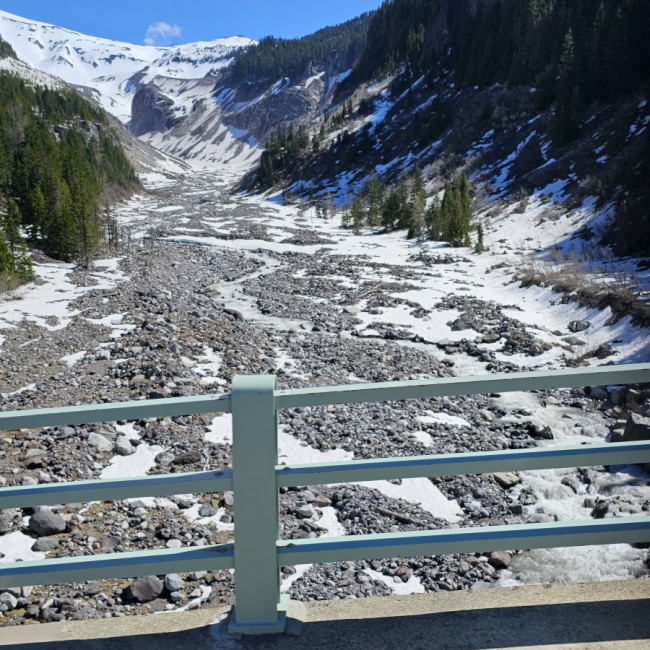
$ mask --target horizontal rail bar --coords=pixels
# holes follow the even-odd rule
[[[618,465],[650,462],[650,441],[627,442],[559,447],[551,447],[517,450],[432,455],[409,457],[345,461],[314,464],[276,466],[277,487],[313,485],[422,477],[447,476],[495,472],[518,471],[601,465]]]
[[[232,489],[232,469],[225,470],[145,476],[133,478],[104,479],[28,486],[9,487],[0,489],[0,509],[14,508],[94,501],[112,500],[194,493],[221,492]]]
[[[223,544],[219,545],[150,551],[144,551],[51,559],[40,561],[31,561],[0,564],[0,589],[15,586],[44,585],[117,578],[126,578],[151,575],[160,575],[173,572],[189,572],[203,570],[217,570],[234,568],[234,544]]]
[[[650,542],[650,517],[631,517],[625,518],[532,524],[417,531],[413,532],[376,534],[330,538],[295,540],[282,540],[278,542],[278,566],[288,565],[431,555],[484,552],[502,550],[544,548],[621,543]]]
[[[28,428],[62,426],[121,420],[132,420],[144,418],[159,418],[207,413],[230,412],[230,394],[132,401],[119,403],[96,404],[80,406],[22,410],[0,413],[0,431]]]
[[[286,408],[351,403],[387,401],[489,393],[494,392],[525,391],[568,387],[650,382],[650,364],[630,364],[613,367],[579,368],[559,371],[543,371],[507,373],[467,377],[449,377],[432,379],[345,385],[332,387],[315,387],[300,389],[289,389],[276,391],[276,408]]]

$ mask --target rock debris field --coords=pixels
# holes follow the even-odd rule
[[[547,288],[520,288],[510,275],[518,254],[495,241],[489,254],[405,241],[404,233],[355,235],[294,206],[230,193],[227,177],[200,172],[184,177],[146,176],[148,191],[116,209],[122,236],[120,249],[87,271],[46,259],[36,265],[40,281],[0,300],[0,411],[229,392],[235,374],[276,374],[281,388],[482,374],[590,363],[648,361],[644,333],[608,314],[563,303]],[[502,449],[627,439],[649,433],[650,393],[641,386],[484,395],[284,411],[280,413],[280,462],[307,462]],[[437,478],[281,489],[281,535],[288,539],[645,514],[650,506],[647,472],[638,466]],[[0,432],[0,487],[224,468],[231,464],[230,416],[208,415]],[[485,588],[522,582],[647,577],[647,550],[626,545],[604,547],[405,558],[282,568],[282,590],[298,601]],[[0,562],[215,544],[233,540],[233,494],[217,493],[0,511]],[[0,625],[121,616],[233,603],[232,572],[212,571],[62,585],[0,589]]]

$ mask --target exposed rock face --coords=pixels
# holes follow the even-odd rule
[[[215,147],[222,150],[214,159],[222,162],[231,158],[240,149],[252,147],[251,136],[257,144],[263,143],[283,125],[309,122],[330,106],[333,95],[342,74],[351,67],[353,62],[340,53],[330,60],[312,63],[298,77],[273,79],[254,85],[230,83],[227,74],[219,76],[208,75],[200,80],[171,81],[160,78],[138,90],[133,100],[132,117],[129,127],[138,137],[146,133],[146,139],[163,151],[184,158],[206,157],[208,150]],[[184,108],[177,112],[172,111],[174,100],[188,93],[197,98],[185,114]]]
[[[155,84],[150,83],[145,85],[136,92],[132,104],[132,118],[128,126],[134,134],[138,136],[154,131],[166,131],[177,125],[182,120],[175,116],[172,108],[173,102],[159,91]]]
[[[335,86],[330,81],[329,73],[324,67],[308,70],[303,78],[298,80],[290,79],[279,80],[269,87],[264,89],[239,87],[231,101],[223,106],[224,122],[241,129],[246,130],[262,140],[276,130],[278,125],[298,120],[307,119],[326,106],[331,95],[329,88]],[[338,70],[331,70],[335,77]],[[249,104],[242,108],[243,103]]]

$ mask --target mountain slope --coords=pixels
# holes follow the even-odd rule
[[[87,264],[97,248],[106,241],[114,241],[116,234],[114,225],[104,212],[117,198],[127,196],[140,185],[107,114],[60,81],[17,60],[7,44],[0,40],[2,56],[0,60],[0,283],[4,288],[32,276],[25,240],[50,256],[65,260],[77,260]]]
[[[85,35],[64,28],[25,19],[0,10],[0,35],[12,45],[18,57],[32,67],[59,77],[69,83],[86,89],[103,108],[126,123],[131,117],[131,104],[136,90],[159,77],[175,79],[198,79],[229,64],[238,49],[253,44],[252,40],[238,36],[169,47],[159,47],[129,44]]]
[[[326,28],[301,39],[287,40],[267,38],[259,45],[248,39],[236,37],[164,48],[134,45],[96,38],[0,12],[0,33],[11,43],[21,59],[41,70],[52,73],[77,86],[128,125],[135,134],[162,151],[203,164],[225,163],[246,170],[254,164],[261,152],[260,145],[287,120],[309,121],[329,106],[337,85],[349,73],[362,49],[369,18],[365,15],[341,25]],[[235,60],[232,70],[227,67]]]
[[[340,204],[349,202],[348,194],[362,194],[372,172],[388,186],[396,184],[403,172],[423,167],[430,198],[459,172],[468,175],[473,185],[475,209],[487,221],[498,221],[503,206],[543,196],[542,218],[566,217],[566,234],[581,228],[584,236],[603,238],[606,219],[615,215],[614,227],[603,241],[617,242],[630,252],[647,252],[650,230],[647,209],[647,186],[642,177],[648,158],[647,125],[650,119],[647,97],[650,80],[650,49],[641,46],[650,39],[650,5],[639,0],[605,0],[597,5],[586,0],[572,2],[543,0],[526,3],[503,0],[481,3],[470,0],[396,0],[384,3],[371,19],[366,46],[356,67],[339,88],[337,107],[310,128],[305,146],[294,152],[281,148],[281,158],[274,154],[275,143],[269,143],[255,180],[262,188],[277,180],[291,192],[322,202],[330,192]]]
[[[360,17],[342,24],[325,28],[303,38],[289,40],[269,38],[236,53],[232,65],[202,79],[184,81],[159,78],[138,91],[134,98],[131,128],[154,146],[180,157],[211,163],[224,163],[244,171],[253,165],[261,153],[260,145],[275,134],[281,126],[288,122],[306,123],[314,119],[330,106],[338,84],[348,75],[362,51],[370,18],[367,13]]]

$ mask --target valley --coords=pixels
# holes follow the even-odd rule
[[[123,241],[115,258],[99,260],[87,271],[50,260],[35,264],[38,279],[1,303],[2,365],[2,410],[228,391],[233,374],[277,374],[280,388],[561,367],[590,352],[609,345],[606,360],[627,363],[648,359],[648,338],[626,318],[613,322],[612,313],[561,302],[551,288],[523,287],[512,278],[520,253],[487,237],[489,251],[479,254],[433,242],[411,243],[400,232],[355,234],[332,220],[317,219],[311,209],[231,191],[238,174],[225,166],[219,171],[150,173],[141,178],[147,192],[136,195],[115,210]],[[590,391],[578,389],[301,410],[280,414],[280,460],[297,462],[514,448],[602,440],[626,419],[629,401],[649,399],[644,392],[610,391],[605,387]],[[292,538],[456,526],[587,518],[641,513],[650,506],[647,475],[634,467],[529,472],[511,476],[476,476],[288,489],[281,496],[283,536]],[[28,431],[2,436],[0,474],[5,485],[198,470],[229,466],[230,416],[201,416]],[[283,589],[296,599],[342,598],[484,587],[525,582],[634,578],[645,575],[647,550],[622,545],[525,553],[504,557],[467,555],[283,568]],[[0,520],[2,561],[223,542],[232,537],[232,498],[226,493],[95,504],[68,504],[52,510],[65,522],[65,530],[37,536],[27,514],[6,510]],[[3,624],[131,614],[219,604],[232,601],[232,576],[226,571],[170,577],[154,600],[128,592],[130,580],[18,590],[3,615]],[[568,328],[576,321],[590,325],[578,334]]]
[[[367,14],[298,39],[232,37],[170,46],[132,45],[0,13],[0,270],[0,411],[227,393],[236,374],[275,374],[280,388],[319,386],[649,362],[648,174],[650,162],[647,47],[648,6],[639,0],[555,2],[394,0]],[[585,444],[650,438],[650,391],[647,385],[590,387],[281,411],[279,422],[279,462],[298,463]],[[281,537],[295,539],[415,530],[635,516],[650,511],[649,466],[632,465],[281,488]],[[619,545],[437,556],[282,567],[282,591],[301,601],[492,588],[521,584],[648,579],[650,556],[643,545]],[[231,415],[205,415],[0,432],[0,487],[226,468],[231,464]],[[0,510],[0,563],[224,543],[235,536],[232,492]],[[233,576],[230,571],[198,571],[188,574],[0,590],[0,626],[161,613],[234,603]]]

